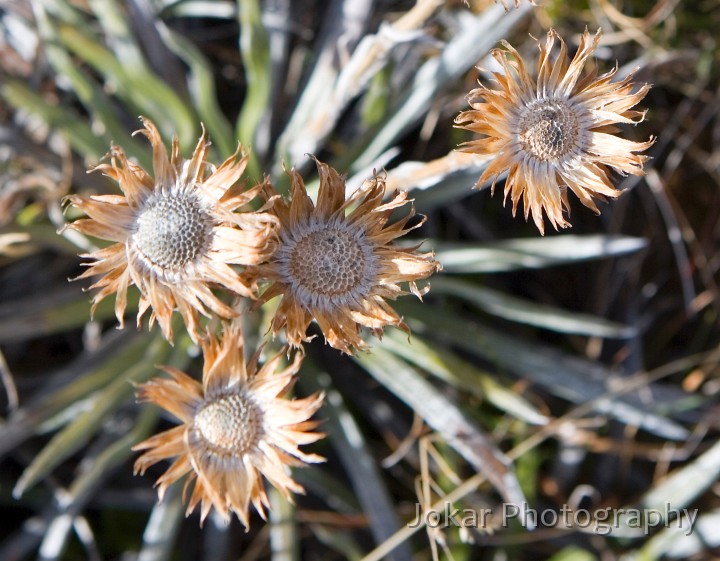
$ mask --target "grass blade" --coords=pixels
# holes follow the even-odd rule
[[[26,489],[38,482],[63,461],[79,449],[96,433],[104,418],[132,396],[134,392],[132,383],[144,381],[157,371],[153,365],[164,361],[167,351],[166,342],[157,335],[148,340],[147,356],[136,361],[132,367],[90,398],[89,409],[79,415],[66,427],[53,438],[33,460],[20,477],[13,491],[14,497],[20,497]]]
[[[440,336],[444,340],[488,361],[501,369],[513,372],[539,384],[555,395],[574,403],[581,404],[610,394],[609,381],[614,379],[613,374],[601,364],[565,354],[556,349],[503,334],[488,326],[459,320],[456,316],[442,309],[422,307],[413,302],[401,302],[396,306],[406,312],[406,320],[412,329],[422,334]],[[672,411],[681,411],[689,405],[696,405],[696,399],[673,387],[664,387],[654,383],[652,388],[654,400],[652,404],[645,403],[636,393],[599,400],[594,409],[611,416],[626,424],[641,427],[649,432],[668,439],[678,441],[686,439],[689,433],[684,427],[664,415]]]
[[[627,339],[636,336],[638,332],[636,328],[586,314],[577,313],[542,304],[538,304],[526,299],[514,297],[480,285],[442,275],[432,280],[433,295],[445,295],[458,298],[471,303],[486,312],[508,320],[562,333],[609,338]]]
[[[426,242],[435,249],[437,259],[443,264],[444,273],[493,273],[527,269],[538,269],[590,260],[621,256],[637,252],[645,248],[648,242],[641,238],[613,235],[560,235],[541,238],[511,239],[490,243],[444,243]]]
[[[260,4],[258,0],[238,0],[239,23],[241,27],[240,38],[240,48],[244,65],[247,87],[245,100],[236,127],[236,134],[242,144],[255,147],[247,166],[249,174],[258,180],[262,178],[258,157],[263,158],[268,147],[270,123],[269,101],[272,84],[271,79],[270,56],[267,34],[261,20]]]
[[[58,29],[58,36],[63,45],[75,55],[88,64],[116,89],[116,95],[131,107],[134,112],[151,118],[165,136],[178,135],[182,146],[189,146],[195,143],[199,127],[194,113],[172,89],[149,70],[144,63],[133,66],[127,61],[120,61],[112,51],[99,44],[99,42],[76,28],[63,25]]]
[[[137,561],[169,561],[172,557],[177,535],[184,517],[185,509],[182,498],[182,485],[172,485],[168,489],[163,501],[156,504],[151,513],[142,538],[142,547],[137,557]]]
[[[492,374],[481,370],[460,358],[451,351],[437,345],[432,346],[417,334],[408,339],[404,333],[394,330],[389,330],[378,345],[402,358],[411,364],[428,372],[439,379],[453,386],[468,391],[480,398],[486,399],[497,408],[532,425],[545,425],[549,419],[517,393],[500,385]]]
[[[97,162],[107,150],[105,140],[97,136],[86,122],[76,113],[68,108],[49,103],[34,91],[21,81],[8,78],[4,78],[4,83],[0,88],[0,93],[7,103],[13,107],[23,110],[38,117],[46,124],[62,133],[73,148],[89,161]]]
[[[157,23],[161,36],[166,45],[186,63],[190,69],[189,90],[195,106],[202,121],[206,127],[213,143],[217,147],[221,161],[227,158],[235,151],[235,144],[232,127],[224,115],[218,103],[213,75],[208,61],[192,43],[181,35],[171,30],[162,22]]]
[[[381,383],[422,417],[429,426],[438,433],[479,472],[485,475],[506,501],[519,505],[526,500],[513,471],[511,462],[456,405],[420,376],[416,370],[381,348],[375,348],[372,354],[359,355],[356,360]]]
[[[405,133],[425,116],[441,91],[480,61],[494,45],[498,41],[506,37],[509,31],[529,14],[529,4],[522,3],[519,9],[506,13],[500,5],[491,6],[476,18],[467,13],[461,13],[458,21],[460,27],[439,55],[427,61],[415,74],[415,78],[406,93],[391,112],[391,116],[374,136],[362,154],[354,162],[352,170],[356,170],[373,165],[374,161]]]
[[[41,296],[36,295],[3,304],[0,308],[0,342],[9,343],[29,338],[36,338],[81,327],[89,321],[90,306],[87,295],[77,285],[54,288]],[[114,303],[111,297],[101,302],[96,308],[94,319],[98,321],[108,320],[114,316]],[[138,308],[139,293],[133,289],[128,295],[127,311],[131,313]]]
[[[336,449],[347,471],[364,512],[369,516],[370,528],[377,544],[382,543],[402,526],[396,516],[393,502],[380,474],[376,462],[366,444],[361,431],[352,415],[347,409],[341,394],[332,388],[328,375],[313,369],[306,358],[304,365],[305,381],[312,391],[323,388],[327,393],[323,412],[328,416],[325,425],[331,441]],[[412,559],[412,555],[406,544],[396,549],[393,558],[397,560]]]

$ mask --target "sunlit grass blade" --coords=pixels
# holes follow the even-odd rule
[[[9,302],[0,305],[0,342],[6,343],[58,333],[83,326],[89,321],[90,304],[86,293],[78,285],[71,285],[51,289],[41,296],[35,295]],[[101,302],[96,308],[94,318],[99,322],[114,317],[114,301],[110,298]],[[139,295],[133,290],[128,295],[128,313],[137,308]]]
[[[117,468],[128,460],[133,453],[131,447],[143,438],[147,436],[157,415],[156,411],[146,409],[138,418],[130,431],[120,437],[110,445],[99,453],[91,457],[84,458],[81,464],[85,469],[73,482],[67,491],[59,495],[58,506],[58,514],[50,524],[39,549],[50,558],[60,558],[63,553],[72,528],[66,521],[80,514],[99,487],[114,473]]]
[[[102,481],[111,475],[113,471],[133,456],[132,446],[144,439],[151,431],[157,420],[157,410],[146,408],[138,414],[129,432],[121,436],[90,461],[84,463],[86,468],[71,484],[68,491],[68,502],[65,506],[66,510],[72,513],[78,513],[82,508],[81,503],[86,503],[92,496]]]
[[[352,482],[353,488],[364,511],[369,517],[370,529],[377,544],[382,543],[401,527],[401,523],[397,518],[390,493],[383,481],[376,461],[371,454],[360,428],[347,407],[341,394],[332,388],[328,374],[319,371],[306,359],[303,366],[303,376],[302,385],[312,391],[323,389],[326,393],[325,405],[321,411],[328,417],[324,426],[331,442],[336,449]],[[395,553],[398,560],[413,558],[409,549],[405,545],[398,547]]]
[[[160,11],[160,16],[175,17],[198,17],[207,18],[230,19],[235,18],[237,13],[237,6],[236,2],[229,0],[185,0],[179,2],[175,0],[163,0],[157,4],[161,6]]]
[[[90,127],[78,114],[66,107],[50,103],[21,81],[5,77],[4,84],[0,85],[0,94],[9,105],[32,114],[54,129],[60,131],[75,150],[90,161],[97,162],[107,150],[107,146],[103,138],[97,136]]]
[[[315,46],[314,62],[308,78],[296,107],[277,143],[276,159],[273,170],[273,176],[282,176],[282,162],[298,166],[307,161],[306,154],[314,152],[317,147],[314,141],[314,132],[307,129],[308,122],[319,112],[319,108],[330,103],[331,85],[335,83],[340,73],[337,61],[337,53],[338,45],[343,45],[345,49],[352,50],[363,35],[363,30],[372,14],[373,3],[368,0],[332,0],[325,12],[322,28]]]
[[[273,551],[281,551],[290,558],[300,559],[300,546],[299,531],[297,519],[297,512],[294,504],[283,497],[277,489],[272,488],[268,494],[270,501],[269,523],[270,525],[270,546]],[[221,555],[215,555],[215,558],[222,558]],[[227,552],[224,557],[228,557]]]
[[[149,344],[143,357],[139,357],[130,368],[88,399],[87,409],[79,414],[48,443],[35,457],[30,465],[24,470],[13,491],[14,496],[20,497],[26,489],[38,482],[63,461],[83,446],[98,430],[104,418],[133,396],[134,390],[132,383],[142,382],[156,372],[155,364],[164,362],[169,349],[161,336],[157,334],[148,340]]]
[[[165,137],[177,135],[182,146],[193,145],[199,131],[199,123],[193,111],[169,86],[153,73],[144,63],[133,66],[130,61],[120,61],[114,52],[103,46],[94,38],[74,27],[61,25],[58,30],[59,38],[63,45],[76,56],[88,64],[115,88],[117,97],[123,100],[134,112],[152,119]]]
[[[529,13],[529,4],[523,3],[519,9],[506,13],[501,6],[492,6],[476,17],[466,12],[458,12],[458,20],[459,28],[448,42],[440,54],[427,61],[415,74],[413,82],[408,86],[407,91],[392,109],[390,117],[372,139],[361,155],[354,160],[352,169],[355,170],[372,165],[376,158],[386,150],[413,126],[417,124],[427,113],[441,91],[478,63],[497,42],[507,36],[510,30],[521,22]]]
[[[456,355],[450,350],[438,345],[431,345],[422,337],[415,334],[409,339],[404,333],[394,330],[389,330],[377,345],[393,353],[419,368],[426,371],[454,387],[462,389],[480,398],[485,399],[494,406],[518,419],[533,425],[544,425],[550,420],[525,399],[514,391],[501,385],[491,373],[479,369]]]
[[[613,373],[599,363],[566,354],[558,349],[504,334],[486,325],[477,322],[459,321],[457,315],[443,309],[423,307],[411,302],[398,302],[397,308],[405,313],[405,318],[413,331],[440,339],[447,344],[452,344],[481,358],[501,369],[526,378],[540,385],[553,394],[574,403],[584,403],[607,395],[610,390],[608,383],[613,379]],[[697,399],[672,386],[653,384],[654,401],[648,405],[636,393],[601,399],[593,409],[611,416],[628,425],[637,426],[666,439],[678,441],[686,439],[689,433],[682,425],[668,418],[672,411],[678,412],[697,404]]]
[[[541,238],[511,239],[486,243],[470,243],[426,242],[428,246],[435,248],[437,258],[442,264],[444,273],[494,273],[525,269],[539,269],[559,265],[620,256],[635,253],[645,248],[649,242],[641,238],[613,235],[561,235]]]
[[[686,465],[677,469],[655,485],[648,492],[644,494],[640,502],[644,508],[653,509],[662,509],[668,502],[675,508],[684,508],[711,486],[720,478],[720,442],[717,443]]]
[[[627,511],[619,513],[617,520],[613,521],[614,525],[613,534],[619,537],[631,537],[640,538],[645,535],[645,529],[642,525],[638,526],[632,519],[632,508],[640,508],[646,511],[656,511],[653,516],[655,525],[672,522],[676,526],[684,530],[684,534],[690,534],[692,529],[692,520],[688,519],[687,512],[683,510],[708,489],[715,484],[720,476],[720,441],[690,462],[674,471],[654,485],[641,497],[636,507],[629,507]],[[677,516],[673,521],[668,521],[665,517],[666,513],[670,515],[669,509],[673,509]],[[693,509],[688,509],[692,511],[697,515],[697,511]]]
[[[414,368],[383,349],[376,346],[371,354],[359,355],[356,360],[381,383],[422,417],[429,426],[438,433],[479,472],[488,479],[507,502],[520,505],[525,498],[513,470],[511,462],[474,422],[469,419],[459,406],[423,378]]]
[[[49,61],[58,76],[61,76],[70,81],[72,90],[78,97],[90,115],[95,131],[103,131],[99,135],[108,148],[112,140],[123,139],[127,136],[127,130],[119,121],[116,108],[100,84],[95,83],[93,79],[81,69],[59,42],[58,34],[52,20],[39,2],[35,13],[39,32],[45,44],[45,51]],[[137,158],[146,165],[150,162],[146,150],[140,149],[140,143],[135,139],[126,139],[124,143],[125,148],[129,154]]]
[[[68,255],[76,256],[78,251],[78,247],[64,237],[57,235],[57,228],[46,222],[41,222],[29,224],[21,224],[18,216],[18,221],[10,226],[4,228],[0,228],[0,237],[7,235],[10,236],[21,236],[12,243],[25,243],[33,245],[36,251],[43,249],[48,249],[64,253]],[[0,246],[2,242],[0,239]]]
[[[269,46],[265,29],[263,25],[259,0],[238,0],[238,13],[241,30],[240,35],[240,48],[244,66],[247,86],[244,103],[236,125],[236,135],[242,144],[255,147],[248,165],[248,174],[258,180],[262,179],[258,157],[263,160],[267,154],[270,131],[270,110],[269,106],[271,87],[272,89]]]
[[[34,244],[30,235],[22,232],[4,231],[0,233],[0,268],[6,263],[30,255],[39,251],[39,247]]]
[[[654,561],[662,559],[678,559],[685,560],[693,558],[702,559],[707,554],[708,550],[715,550],[720,547],[720,533],[716,532],[720,524],[720,510],[716,509],[711,511],[699,513],[691,529],[689,522],[682,526],[673,521],[668,526],[654,535],[637,551],[628,553],[624,557],[629,561]]]
[[[194,109],[187,99],[187,93],[182,82],[166,83],[153,69],[149,59],[153,60],[159,72],[174,61],[168,59],[169,52],[165,51],[154,27],[150,26],[132,30],[133,20],[132,11],[122,2],[115,0],[87,0],[103,31],[106,43],[126,70],[125,78],[131,82],[126,85],[138,87],[139,101],[147,101],[147,110],[140,111],[144,115],[153,118],[156,125],[168,136],[177,134],[182,145],[188,145],[194,141],[198,126]],[[140,20],[143,24],[149,19],[155,17],[150,8],[145,9],[140,3],[133,8],[144,13],[135,16],[135,26]],[[143,47],[135,33],[145,33]],[[124,77],[119,75],[115,79]]]
[[[388,172],[386,187],[387,191],[404,190],[411,191],[416,207],[422,212],[426,212],[471,195],[473,186],[488,164],[488,159],[478,155],[456,151],[452,151],[446,155],[428,162],[408,161],[402,163]]]
[[[82,355],[70,364],[56,372],[49,374],[41,391],[25,402],[4,423],[0,424],[0,457],[4,455],[19,445],[32,435],[40,432],[56,417],[69,418],[64,412],[73,409],[75,403],[80,402],[91,393],[107,385],[109,381],[118,376],[133,364],[145,349],[146,344],[141,338],[130,335],[126,332],[105,338],[96,353]]]
[[[389,76],[377,74],[385,68],[392,53],[398,46],[411,44],[422,37],[422,28],[445,0],[421,0],[412,8],[395,21],[382,23],[377,33],[365,35],[355,48],[350,57],[337,74],[331,69],[320,68],[316,72],[326,72],[324,87],[315,93],[320,96],[312,105],[305,99],[301,100],[303,111],[296,111],[281,142],[281,149],[293,161],[303,158],[306,153],[315,153],[320,149],[351,101],[367,89],[373,78],[381,78],[380,82],[388,86]],[[384,88],[382,92],[375,97],[375,104],[385,107],[391,96]],[[364,112],[369,110],[368,104],[364,106]],[[380,119],[370,119],[376,123]],[[366,96],[364,103],[369,101]]]
[[[85,14],[76,6],[71,2],[67,0],[42,0],[42,8],[54,17],[59,19],[69,24],[77,26],[81,26],[86,24]]]
[[[626,339],[637,335],[637,329],[631,326],[624,325],[587,314],[578,313],[547,305],[540,304],[521,298],[514,297],[490,288],[444,275],[432,280],[433,295],[444,295],[464,300],[490,314],[509,320],[561,333],[610,338]]]
[[[236,143],[233,137],[233,131],[229,122],[223,114],[217,100],[217,94],[213,75],[209,62],[194,45],[180,34],[170,29],[162,22],[157,23],[160,34],[166,45],[182,59],[188,66],[190,70],[189,83],[189,92],[201,120],[206,127],[212,142],[219,152],[219,161],[225,160],[234,152]]]
[[[720,447],[717,402],[720,395],[718,2],[535,2],[535,0],[0,0],[0,504],[5,508],[0,561],[699,561],[720,552]],[[247,253],[232,244],[214,270],[222,281],[208,284],[186,269],[209,251],[217,257],[231,238],[262,226],[242,212],[260,207],[258,198],[236,209],[225,229],[208,219],[204,190],[179,214],[144,192],[163,183],[172,200],[182,186],[159,152],[178,136],[173,163],[196,147],[202,128],[208,135],[192,163],[180,164],[181,175],[197,184],[241,145],[252,159],[228,199],[266,177],[287,201],[292,181],[286,171],[293,166],[318,207],[316,215],[345,214],[359,229],[373,229],[364,204],[334,211],[318,200],[321,182],[311,157],[323,160],[345,177],[335,199],[350,197],[376,174],[383,177],[386,206],[370,215],[391,225],[405,215],[396,205],[406,192],[417,213],[405,226],[421,226],[378,261],[378,250],[358,242],[358,252],[338,248],[334,229],[328,236],[290,236],[269,225],[260,265],[232,263]],[[149,313],[165,307],[175,343],[163,339],[158,325],[136,324],[140,290],[129,286],[125,326],[118,330],[116,293],[103,299],[92,317],[99,276],[71,282],[89,268],[77,254],[97,254],[108,283],[124,288],[124,256],[108,249],[104,240],[63,227],[90,215],[64,203],[64,195],[99,196],[94,213],[109,217],[107,227],[86,228],[126,240],[147,267],[199,301],[214,300],[199,320],[194,345],[183,323],[182,305],[148,283]],[[303,356],[295,387],[270,376],[267,388],[284,392],[273,405],[256,410],[216,394],[199,340],[230,331],[231,310],[245,342],[235,341],[264,364],[275,356],[283,363],[288,342]],[[588,174],[545,177],[536,201],[503,199],[512,154],[492,135],[508,133],[517,150],[535,150],[547,131],[568,133],[563,139],[590,150]],[[260,432],[272,436],[257,483],[246,489],[227,454],[212,466],[166,431],[181,412],[193,425],[184,437],[214,449],[231,447],[242,464],[252,421],[235,423],[242,416],[262,413]],[[176,405],[171,385],[155,385],[154,403],[139,404],[134,382],[170,375],[157,370],[163,364],[185,371],[194,381],[211,383],[201,401],[193,399],[192,412]],[[528,203],[557,208],[570,201],[573,230],[553,230],[543,237],[521,216]],[[191,246],[175,276],[149,255],[178,224]],[[325,391],[327,404],[297,430],[268,426],[303,414],[291,397]],[[553,111],[534,114],[536,96],[546,109],[561,97],[556,81],[588,102],[572,119]],[[143,477],[132,475],[141,455],[130,447],[154,434],[156,464]],[[432,254],[445,269],[417,284],[409,279],[422,269],[403,250]],[[513,91],[514,76],[529,97],[509,95],[497,114],[477,106],[491,89]],[[146,204],[127,209],[115,181],[86,171],[108,161],[105,169]],[[602,218],[576,205],[584,189],[602,186]],[[188,505],[203,496],[233,494],[230,521],[224,520],[221,498],[185,516]],[[645,175],[610,174],[606,182],[597,166],[609,158],[620,166],[645,165]],[[324,343],[340,331],[369,348],[344,354]],[[327,460],[304,468],[292,461],[295,440]],[[258,286],[256,305],[223,289],[240,280]],[[299,277],[298,257],[306,249],[307,303],[288,279]],[[294,191],[289,223],[302,226],[309,203]],[[162,139],[152,145],[139,133],[141,114],[157,124]],[[206,186],[223,189],[240,170],[226,166]],[[246,533],[238,508],[246,495],[256,502]],[[565,37],[561,55],[575,62],[536,58]],[[658,138],[645,156],[628,152],[637,141]],[[508,505],[521,503],[517,520],[505,516]],[[605,121],[627,114],[616,132]],[[644,108],[625,107],[646,93]],[[277,197],[264,210],[282,214]],[[467,141],[484,154],[460,152]],[[586,135],[589,113],[599,128]],[[406,280],[387,286],[389,275]]]
[[[167,561],[172,558],[172,553],[175,547],[176,539],[184,518],[185,506],[183,502],[181,485],[174,485],[169,487],[163,501],[158,503],[153,507],[142,537],[142,545],[137,557],[137,561]]]

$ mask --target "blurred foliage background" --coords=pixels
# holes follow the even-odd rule
[[[710,559],[720,549],[720,408],[720,298],[720,115],[719,79],[720,3],[716,0],[548,0],[535,7],[522,0],[517,9],[486,1],[392,0],[5,0],[0,7],[0,423],[0,559],[81,560],[430,559],[434,553],[453,559]],[[397,303],[414,335],[389,330],[370,352],[346,358],[316,339],[308,347],[297,393],[324,388],[329,398],[320,415],[329,438],[313,447],[329,461],[294,473],[309,492],[290,506],[277,496],[269,523],[256,518],[249,534],[211,518],[201,531],[196,514],[185,520],[180,488],[158,505],[152,483],[163,467],[143,478],[132,476],[130,446],[169,423],[157,409],[135,405],[132,384],[156,375],[155,364],[171,364],[199,376],[198,350],[185,339],[171,347],[154,331],[116,330],[110,298],[89,321],[89,295],[67,279],[81,272],[79,254],[97,243],[74,232],[56,233],[65,222],[60,200],[67,192],[108,193],[115,188],[99,174],[86,174],[115,141],[144,166],[151,153],[136,131],[141,113],[156,122],[167,142],[175,134],[189,151],[205,123],[218,162],[232,153],[238,140],[252,149],[251,178],[268,174],[281,187],[287,182],[282,166],[296,166],[312,184],[311,153],[347,174],[349,189],[384,167],[390,188],[408,189],[428,222],[415,234],[444,266],[423,304],[408,298]],[[635,141],[657,136],[645,177],[616,178],[626,193],[597,216],[573,200],[572,229],[542,237],[487,190],[470,190],[486,163],[461,157],[453,149],[468,136],[451,125],[488,61],[488,52],[505,38],[534,62],[535,42],[554,26],[573,48],[585,27],[605,32],[594,61],[604,71],[619,61],[621,76],[638,66],[637,81],[654,84],[643,104],[649,111],[645,122],[624,132]],[[621,518],[609,536],[578,527],[525,529],[518,524],[474,530],[409,530],[418,502],[479,509],[525,500],[536,510],[563,508],[689,508],[700,513],[689,537],[674,524],[643,533]],[[260,312],[249,338],[262,339],[269,312]]]

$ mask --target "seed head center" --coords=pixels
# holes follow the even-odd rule
[[[195,416],[195,425],[204,439],[213,447],[220,449],[233,455],[238,456],[249,451],[255,447],[261,435],[262,415],[257,406],[246,396],[235,394],[231,394],[211,399],[204,404]]]
[[[157,195],[149,199],[136,221],[136,230],[133,236],[134,242],[139,252],[151,263],[165,270],[177,271],[200,256],[209,249],[212,233],[212,220],[197,198],[181,194]]]
[[[532,103],[525,107],[520,116],[519,125],[519,140],[524,150],[536,158],[543,161],[557,160],[576,150],[579,146],[581,136],[580,121],[576,110],[565,101],[556,99],[543,99]]]
[[[366,255],[359,241],[349,233],[340,229],[330,228],[312,232],[299,239],[291,250],[288,263],[290,276],[294,282],[312,294],[323,296],[335,296],[346,295],[354,290],[363,282],[366,271]]]

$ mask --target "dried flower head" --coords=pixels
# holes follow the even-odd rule
[[[408,203],[407,193],[398,193],[384,205],[385,182],[382,177],[375,176],[345,200],[345,180],[332,168],[317,161],[320,183],[316,206],[309,198],[301,176],[295,171],[289,172],[291,183],[291,201],[276,198],[272,211],[280,221],[277,248],[269,262],[256,268],[259,278],[273,283],[259,298],[259,303],[283,295],[272,322],[272,328],[275,335],[284,325],[289,343],[296,348],[309,339],[305,332],[312,319],[316,320],[330,345],[349,354],[352,348],[363,348],[367,346],[360,336],[360,326],[367,326],[375,336],[381,336],[384,326],[391,325],[408,330],[402,319],[385,301],[406,293],[398,284],[402,282],[409,283],[410,292],[419,297],[428,289],[419,290],[414,281],[425,279],[441,267],[431,254],[416,253],[417,247],[404,248],[393,245],[392,241],[418,226],[406,227],[415,210],[392,225],[387,224],[392,212]],[[274,190],[266,188],[266,200],[275,196]]]
[[[600,38],[600,29],[593,39],[587,31],[582,35],[577,53],[571,61],[568,57],[566,43],[551,29],[544,45],[538,41],[540,53],[537,83],[529,75],[518,52],[504,41],[505,50],[495,49],[491,54],[503,68],[503,73],[493,73],[501,89],[495,90],[482,86],[468,94],[472,109],[461,113],[455,120],[458,125],[483,136],[462,145],[462,150],[494,157],[478,181],[478,185],[493,177],[493,190],[498,176],[507,170],[505,197],[510,196],[515,214],[519,200],[523,199],[525,219],[530,213],[540,232],[544,234],[543,209],[554,228],[571,226],[563,217],[563,209],[569,210],[566,187],[570,188],[585,206],[600,213],[593,199],[603,200],[607,197],[617,197],[621,192],[614,187],[609,175],[611,167],[623,174],[641,175],[647,156],[639,155],[653,144],[653,138],[646,142],[633,142],[614,135],[617,123],[635,124],[643,120],[645,113],[631,109],[646,96],[650,86],[645,83],[633,93],[632,73],[619,82],[610,82],[617,72],[617,67],[599,77],[594,70],[581,79],[583,66],[596,48]],[[553,63],[551,55],[556,38],[560,44],[559,54]]]
[[[293,386],[302,358],[301,353],[296,353],[294,362],[283,370],[275,372],[284,353],[279,354],[258,368],[259,350],[246,364],[241,331],[235,323],[227,326],[221,341],[209,336],[201,340],[204,358],[202,385],[184,373],[168,366],[162,367],[172,378],[157,378],[139,386],[138,400],[154,403],[172,413],[183,424],[152,437],[135,446],[132,450],[147,450],[135,462],[135,473],[144,474],[147,468],[164,459],[175,458],[174,462],[156,483],[161,501],[169,485],[189,473],[185,486],[186,495],[192,486],[186,514],[190,514],[200,502],[202,522],[213,506],[227,520],[233,511],[245,526],[249,528],[249,506],[251,502],[262,517],[269,504],[263,481],[263,476],[290,501],[291,493],[303,493],[304,489],[290,477],[289,467],[324,461],[319,455],[302,453],[298,446],[318,441],[324,435],[312,431],[318,423],[309,420],[322,404],[323,396],[319,394],[294,400],[280,398]]]
[[[233,264],[252,265],[267,258],[271,233],[275,226],[275,219],[265,213],[233,212],[252,200],[262,190],[262,184],[246,190],[244,185],[238,182],[246,166],[247,155],[238,158],[241,148],[218,168],[210,167],[206,160],[209,145],[203,132],[190,160],[182,160],[177,137],[173,141],[170,157],[156,128],[149,120],[143,119],[144,128],[139,131],[150,139],[153,151],[154,179],[142,168],[127,158],[121,147],[113,146],[110,153],[111,162],[95,167],[117,182],[124,195],[68,196],[70,203],[85,212],[90,218],[74,221],[69,227],[89,235],[117,242],[109,247],[82,256],[96,260],[80,278],[105,275],[90,288],[101,288],[93,300],[93,312],[99,301],[116,292],[115,314],[122,327],[128,285],[134,283],[140,291],[141,297],[137,319],[139,326],[143,313],[151,306],[150,326],[156,318],[166,338],[172,340],[171,316],[174,309],[179,309],[194,340],[198,331],[198,312],[208,316],[209,310],[225,318],[233,317],[236,313],[213,294],[210,287],[219,287],[243,296],[250,296],[256,289],[228,265]]]

